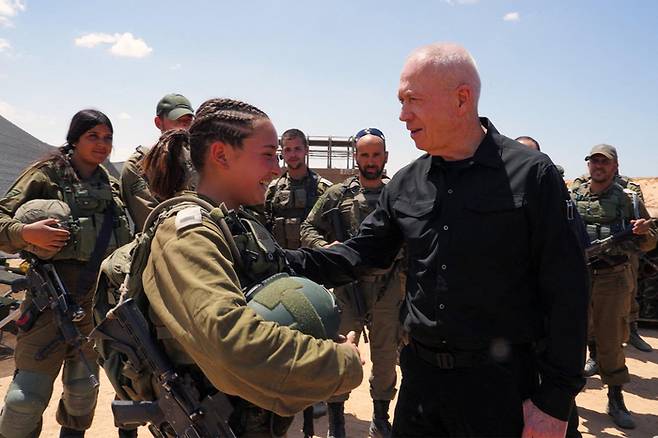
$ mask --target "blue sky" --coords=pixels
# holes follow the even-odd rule
[[[506,136],[531,135],[539,140],[544,150],[573,177],[586,171],[583,158],[594,144],[605,142],[619,147],[621,173],[633,176],[658,175],[658,153],[653,135],[658,125],[658,2],[652,0],[622,1],[419,0],[407,1],[271,1],[231,2],[209,1],[89,1],[0,0],[0,114],[47,143],[62,144],[70,118],[79,108],[94,107],[108,113],[115,126],[114,160],[122,160],[139,144],[151,145],[159,135],[152,121],[157,100],[167,92],[181,92],[196,106],[207,98],[225,96],[245,100],[268,112],[279,132],[297,126],[310,135],[350,136],[362,127],[377,126],[387,134],[390,153],[389,171],[395,171],[419,155],[398,117],[397,85],[403,61],[412,48],[435,41],[455,41],[470,49],[478,64],[483,85],[480,109]]]

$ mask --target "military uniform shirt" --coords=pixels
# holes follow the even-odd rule
[[[408,277],[401,319],[410,336],[422,344],[437,348],[482,350],[501,340],[514,344],[531,343],[543,339],[547,348],[537,357],[542,378],[540,389],[531,397],[538,407],[552,416],[566,420],[575,396],[583,386],[582,370],[587,327],[588,281],[584,258],[569,220],[569,196],[563,181],[554,165],[545,154],[529,149],[499,134],[487,119],[480,119],[487,132],[472,158],[457,162],[447,162],[437,156],[424,155],[399,171],[385,187],[376,209],[362,224],[358,235],[343,244],[330,248],[287,251],[288,260],[296,271],[328,286],[356,280],[360,266],[388,267],[404,242],[408,253]]]
[[[216,388],[228,394],[239,396],[262,408],[284,416],[293,415],[318,400],[327,399],[333,395],[347,392],[359,385],[362,379],[362,368],[356,351],[351,347],[328,340],[319,340],[293,329],[263,320],[246,303],[227,242],[216,224],[205,217],[201,223],[180,230],[176,229],[175,216],[164,221],[158,228],[152,243],[150,256],[143,277],[144,289],[152,309],[174,338]]]

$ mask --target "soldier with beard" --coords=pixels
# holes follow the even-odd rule
[[[370,380],[370,393],[373,400],[374,410],[369,432],[371,437],[389,437],[391,432],[388,413],[390,400],[394,398],[396,391],[396,364],[399,326],[399,310],[404,295],[399,258],[386,269],[370,269],[362,274],[355,284],[333,288],[342,311],[340,332],[345,333],[352,330],[359,334],[365,325],[369,328],[372,366]],[[359,169],[359,174],[331,187],[318,201],[301,227],[301,242],[304,247],[323,247],[356,235],[360,225],[367,215],[374,210],[387,179],[382,176],[388,156],[383,133],[375,128],[367,128],[358,132],[354,138],[356,147],[355,160]],[[344,418],[344,405],[349,393],[329,399],[329,437],[345,437]],[[358,306],[356,293],[362,296],[363,306]]]

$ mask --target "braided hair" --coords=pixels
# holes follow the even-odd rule
[[[198,108],[193,122],[189,129],[191,161],[198,172],[203,168],[208,147],[213,142],[218,141],[229,144],[234,147],[241,148],[245,139],[252,135],[255,121],[261,119],[268,119],[267,114],[256,107],[244,102],[225,98],[214,98],[206,101]]]

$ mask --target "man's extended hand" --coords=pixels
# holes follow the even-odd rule
[[[566,434],[567,422],[555,418],[543,412],[529,399],[523,401],[524,430],[523,428],[522,438],[564,438]]]
[[[356,351],[360,359],[361,365],[366,364],[360,353],[357,342],[356,337],[356,331],[349,331],[346,336],[342,335],[339,335],[339,339],[335,342],[342,344],[353,347]]]

